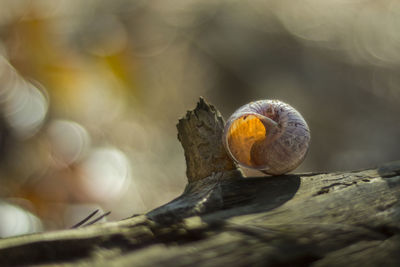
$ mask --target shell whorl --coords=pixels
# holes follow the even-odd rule
[[[286,173],[296,168],[304,159],[308,149],[310,140],[310,132],[306,122],[299,112],[289,105],[277,100],[259,100],[245,105],[241,107],[231,115],[226,124],[223,135],[223,143],[228,153],[234,161],[243,166],[249,168],[257,169],[265,173],[275,175]]]

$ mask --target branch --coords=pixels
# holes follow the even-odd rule
[[[210,176],[214,173],[226,172],[238,170],[236,165],[229,157],[226,153],[222,143],[222,134],[224,127],[224,120],[219,111],[217,111],[213,105],[206,103],[204,99],[200,98],[199,102],[194,110],[188,111],[185,117],[179,120],[177,127],[178,131],[178,138],[184,149],[187,168],[187,176],[189,183],[203,179]]]
[[[72,265],[172,266],[250,266],[254,265],[271,266],[400,266],[400,161],[385,164],[377,168],[349,172],[295,174],[269,177],[245,178],[221,148],[221,132],[223,121],[217,110],[202,99],[195,110],[190,112],[178,123],[179,137],[184,147],[187,164],[188,184],[182,196],[149,213],[118,222],[112,222],[75,229],[22,236],[0,240],[0,266],[53,264],[60,263]]]

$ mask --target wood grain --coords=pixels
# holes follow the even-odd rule
[[[314,173],[244,178],[235,165],[217,162],[218,166],[204,177],[205,172],[195,170],[213,162],[207,158],[201,163],[188,161],[192,169],[189,173],[191,177],[185,191],[181,196],[167,204],[144,215],[136,216],[122,221],[105,223],[76,229],[28,235],[0,240],[0,266],[42,265],[85,266],[255,266],[400,266],[400,161],[388,163],[378,167],[359,171],[327,173]],[[196,124],[184,130],[186,135],[207,125]],[[220,141],[220,136],[213,136],[220,131],[213,129],[208,138]],[[216,110],[209,109],[202,116],[216,116]],[[194,158],[211,154],[198,151]],[[214,147],[218,146],[218,141],[207,142]],[[218,158],[224,158],[223,153],[218,151]],[[187,138],[180,131],[180,140]]]

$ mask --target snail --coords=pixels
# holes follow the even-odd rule
[[[223,144],[229,156],[238,164],[245,167],[259,170],[267,174],[274,175],[284,174],[293,170],[303,161],[308,150],[310,141],[310,131],[306,122],[300,113],[291,106],[278,100],[260,100],[243,105],[231,115],[226,124],[223,133]]]

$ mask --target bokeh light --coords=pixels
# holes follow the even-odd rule
[[[38,218],[29,212],[17,206],[12,205],[8,203],[1,201],[0,204],[0,238],[3,238],[12,236],[32,233],[39,232],[43,230],[41,222]]]
[[[48,130],[49,140],[52,145],[54,159],[60,161],[63,163],[68,165],[81,160],[89,148],[90,144],[90,137],[86,130],[82,126],[75,122],[69,121],[58,120],[54,120],[50,125]]]
[[[101,202],[108,201],[121,195],[126,189],[128,185],[130,177],[130,169],[129,162],[125,155],[119,150],[112,148],[98,148],[90,153],[87,159],[83,163],[83,174],[84,178],[82,180],[83,186],[86,194],[95,200]]]
[[[3,111],[3,115],[6,121],[19,137],[26,138],[31,136],[37,132],[43,123],[47,113],[48,107],[47,99],[40,90],[30,83],[21,78],[11,65],[4,58],[0,57],[0,78],[1,86],[0,103],[2,103]]]
[[[183,191],[186,181],[183,151],[176,137],[176,124],[179,118],[196,105],[199,96],[203,96],[217,107],[226,118],[239,106],[257,99],[279,99],[288,103],[301,112],[310,126],[312,138],[309,154],[296,172],[349,170],[372,167],[384,162],[399,159],[400,113],[400,31],[400,3],[394,0],[370,1],[363,0],[303,1],[275,0],[271,1],[257,0],[240,1],[214,0],[133,1],[123,0],[58,1],[0,0],[0,149],[0,227],[2,236],[11,236],[35,231],[68,228],[97,209],[113,212],[106,219],[117,220],[148,211],[175,198]],[[31,226],[27,223],[14,228],[16,217],[26,222],[35,217]],[[260,175],[246,170],[248,174]]]

